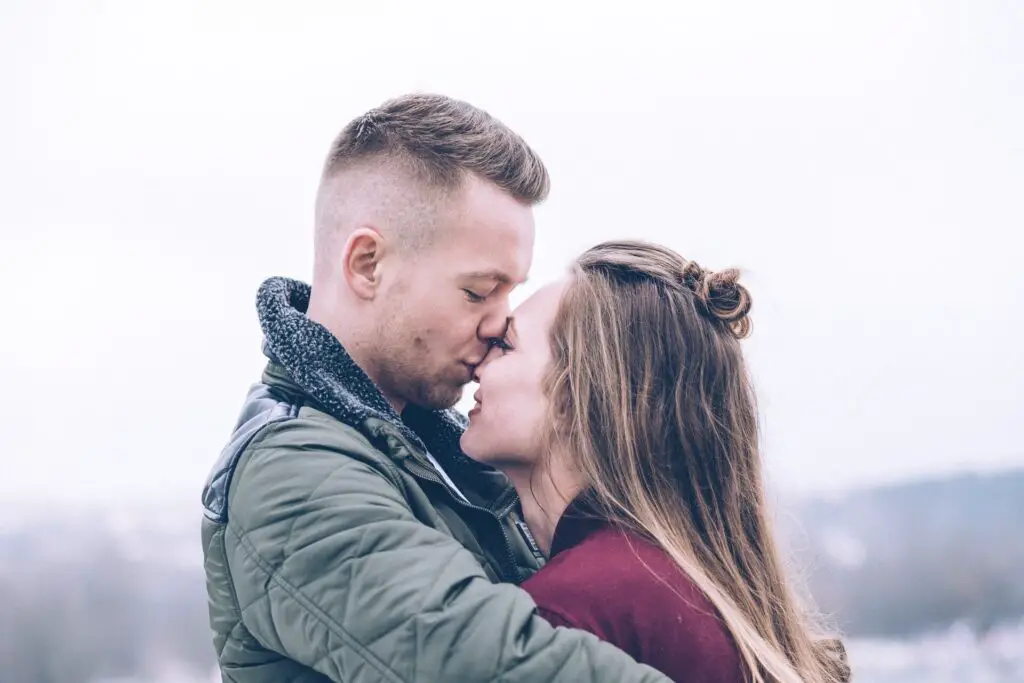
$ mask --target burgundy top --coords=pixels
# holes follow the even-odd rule
[[[742,683],[745,679],[739,653],[711,603],[662,549],[636,535],[613,527],[608,522],[585,514],[581,505],[573,503],[556,525],[549,563],[522,585],[536,601],[541,615],[554,625],[584,629],[625,651],[641,663],[654,667],[676,682],[709,683]]]

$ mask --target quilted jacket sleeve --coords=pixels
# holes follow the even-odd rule
[[[231,574],[246,629],[265,646],[310,667],[339,683],[454,681],[599,681],[663,683],[668,679],[586,632],[553,627],[536,615],[533,600],[517,586],[491,584],[471,553],[450,537],[415,520],[397,484],[362,445],[342,442],[325,446],[323,436],[309,420],[299,419],[273,426],[255,442],[234,477],[226,539]]]

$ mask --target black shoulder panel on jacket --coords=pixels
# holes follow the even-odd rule
[[[268,424],[296,417],[299,411],[300,406],[285,400],[265,384],[257,384],[250,389],[229,442],[222,451],[207,480],[203,493],[204,513],[207,519],[222,524],[227,522],[227,501],[230,484],[239,460],[246,448],[259,431]]]

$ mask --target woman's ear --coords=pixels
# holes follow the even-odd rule
[[[346,241],[342,254],[342,261],[343,276],[353,291],[361,298],[369,300],[375,297],[381,282],[381,271],[380,264],[385,252],[386,245],[380,233],[370,227],[360,227],[353,231]]]
[[[556,428],[570,428],[572,413],[572,402],[571,398],[572,392],[571,380],[565,376],[556,384],[551,393],[551,411]]]

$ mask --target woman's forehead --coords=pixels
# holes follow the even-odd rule
[[[525,332],[526,330],[543,332],[547,330],[554,318],[563,294],[568,284],[566,280],[559,280],[544,285],[517,307],[513,313],[513,325],[518,332]]]

